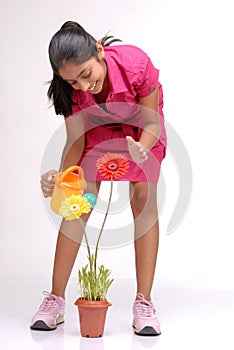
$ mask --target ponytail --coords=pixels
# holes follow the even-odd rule
[[[53,101],[53,104],[55,109],[55,113],[58,115],[63,115],[66,117],[72,114],[72,104],[73,106],[72,95],[73,89],[71,85],[65,81],[58,75],[54,73],[53,78],[50,84],[50,86],[47,93],[48,98]]]
[[[101,43],[103,47],[105,47],[109,46],[113,43],[116,42],[122,42],[122,40],[115,38],[113,37],[115,36],[109,36],[108,35],[104,36],[101,40]],[[110,40],[111,39],[113,40]]]

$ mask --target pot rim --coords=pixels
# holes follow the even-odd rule
[[[80,298],[78,298],[75,302],[74,304],[78,306],[87,307],[107,307],[113,305],[107,300],[88,300]]]

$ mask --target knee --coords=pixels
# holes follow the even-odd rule
[[[148,215],[155,215],[157,212],[157,204],[156,197],[147,192],[143,191],[138,191],[134,193],[131,200],[131,206],[134,214],[138,215],[143,212],[145,212],[147,216]]]

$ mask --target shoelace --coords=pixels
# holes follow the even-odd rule
[[[50,312],[54,310],[57,305],[57,301],[55,297],[51,294],[45,291],[42,294],[46,296],[43,301],[40,307],[40,311],[45,312]]]
[[[136,306],[139,317],[155,317],[155,310],[151,302],[148,301],[144,299],[144,295],[140,293],[137,294],[138,300],[136,300]]]

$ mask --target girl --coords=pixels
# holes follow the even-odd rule
[[[134,332],[139,335],[160,335],[160,327],[151,298],[151,293],[158,249],[159,231],[156,194],[161,162],[165,156],[166,146],[166,135],[162,110],[163,104],[162,87],[158,80],[159,71],[153,66],[148,56],[139,48],[128,45],[108,46],[116,40],[111,35],[98,42],[77,23],[68,21],[52,38],[49,47],[49,55],[53,73],[53,78],[47,94],[53,102],[56,114],[64,115],[67,133],[67,139],[61,159],[60,172],[75,164],[81,165],[85,172],[85,177],[88,182],[87,192],[98,194],[101,180],[98,176],[95,165],[97,157],[108,151],[116,151],[127,156],[130,163],[129,171],[122,179],[130,182],[130,195],[135,231],[135,256],[137,289],[136,298],[133,305],[133,324]],[[31,323],[31,330],[51,330],[56,328],[58,324],[64,322],[65,289],[82,240],[82,230],[78,220],[70,221],[63,220],[59,231],[55,255],[51,293],[43,292],[46,296]],[[56,171],[52,170],[41,176],[41,188],[45,197],[51,196],[54,185],[53,175]],[[81,216],[87,222],[89,214]]]

